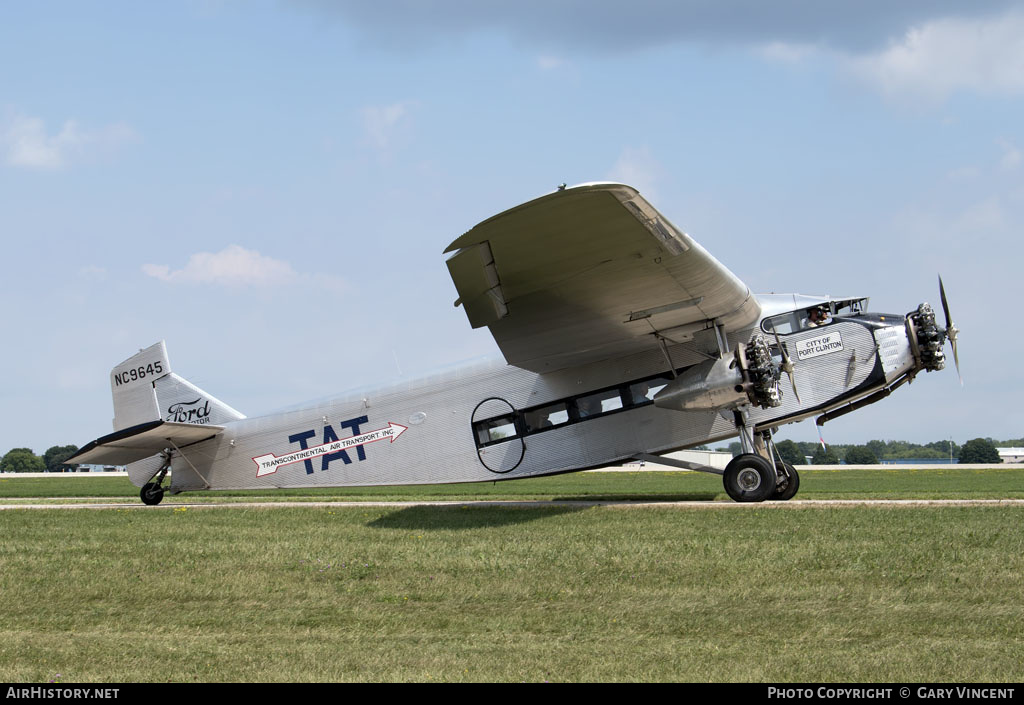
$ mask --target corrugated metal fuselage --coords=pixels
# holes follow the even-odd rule
[[[619,462],[642,453],[659,453],[738,435],[731,411],[684,412],[660,408],[638,394],[669,374],[670,364],[653,339],[651,351],[539,375],[495,360],[476,363],[436,375],[354,393],[304,409],[229,422],[222,433],[173,454],[171,491],[193,490],[454,483],[519,478],[598,467]],[[801,400],[784,393],[781,407],[749,409],[751,422],[761,428],[797,421],[858,399],[887,385],[914,367],[901,315],[884,319],[871,315],[834,319],[829,325],[781,336],[793,361]],[[703,331],[684,343],[666,349],[676,371],[699,364],[718,354],[713,331]],[[162,461],[159,456],[129,465],[131,480],[140,486],[152,477]],[[603,389],[605,406],[586,414],[584,397]],[[755,327],[728,335],[730,349],[761,331]],[[533,424],[530,410],[555,409],[546,424]]]

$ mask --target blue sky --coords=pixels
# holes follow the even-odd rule
[[[497,350],[486,330],[470,330],[442,261],[446,244],[481,220],[565,183],[615,179],[635,186],[756,291],[872,296],[872,309],[903,314],[924,300],[938,304],[936,273],[942,273],[960,329],[964,388],[951,370],[924,376],[877,406],[826,425],[825,439],[836,442],[1024,437],[1017,291],[1024,250],[1024,11],[1013,3],[879,2],[543,2],[224,2],[194,0],[172,3],[5,3],[0,6],[0,245],[3,255],[0,450],[85,442],[110,431],[109,369],[139,349],[165,338],[175,371],[250,416],[367,383],[384,382]],[[816,440],[812,421],[783,429],[786,438]]]

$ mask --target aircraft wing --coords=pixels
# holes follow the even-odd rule
[[[663,217],[632,186],[596,182],[558,191],[509,210],[484,221],[453,242],[445,251],[454,253],[446,262],[472,327],[488,326],[509,364],[540,373],[651,349],[658,345],[654,333],[677,340],[716,321],[728,332],[756,323],[761,307],[746,285],[691,238]]]
[[[179,423],[156,420],[127,428],[102,437],[86,445],[63,463],[68,464],[90,464],[125,465],[154,455],[173,445],[181,447],[211,438],[223,431],[224,426]]]

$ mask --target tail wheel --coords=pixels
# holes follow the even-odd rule
[[[799,476],[795,468],[790,463],[783,463],[785,470],[788,475],[788,479],[785,487],[777,487],[775,495],[772,499],[785,501],[791,499],[797,492],[799,488]]]
[[[162,500],[165,492],[159,483],[151,482],[143,486],[140,493],[140,497],[143,503],[151,506],[158,505]]]
[[[733,459],[727,466],[724,472],[723,481],[724,489],[733,500],[739,502],[761,502],[772,498],[776,491],[777,486],[775,469],[768,460],[759,455],[753,454],[743,454]]]

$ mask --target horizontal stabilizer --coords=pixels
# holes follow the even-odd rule
[[[125,465],[154,455],[173,445],[180,448],[215,436],[224,430],[224,426],[171,422],[159,420],[141,424],[120,430],[89,443],[64,462],[68,464],[86,464]]]

